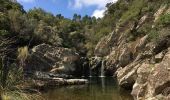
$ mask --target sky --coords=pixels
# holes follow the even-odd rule
[[[114,3],[118,0],[16,0],[22,5],[23,5],[24,8],[27,12],[29,9],[33,9],[35,7],[39,8],[39,7],[44,9],[46,11],[53,13],[54,15],[59,14],[61,14],[67,18],[73,18],[71,17],[75,14],[74,13],[80,14],[82,16],[87,15],[91,16],[95,16],[95,17],[99,18],[103,17],[103,14],[106,9],[105,5],[108,3],[112,2]]]

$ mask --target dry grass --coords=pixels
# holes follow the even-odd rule
[[[28,46],[24,46],[26,47],[22,47],[18,49],[18,58],[20,62],[21,66],[25,64],[24,63],[28,56],[29,55]]]
[[[21,90],[15,90],[13,91],[9,90],[5,89],[7,90],[1,90],[1,96],[2,100],[44,100],[40,93],[37,93],[33,94],[27,93]]]

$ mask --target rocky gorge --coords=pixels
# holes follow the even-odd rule
[[[139,19],[136,25],[135,24],[130,22],[125,26],[127,27],[119,27],[117,28],[111,33],[107,36],[101,39],[101,40],[97,45],[95,49],[95,55],[99,57],[102,57],[106,62],[105,69],[106,73],[110,72],[117,78],[118,82],[119,85],[124,88],[132,90],[131,94],[132,94],[135,100],[169,100],[170,98],[170,67],[169,63],[170,45],[170,39],[168,34],[169,32],[169,28],[167,27],[160,29],[161,32],[164,32],[161,37],[159,37],[157,41],[153,42],[149,41],[149,37],[150,38],[148,34],[136,39],[133,41],[129,41],[129,35],[135,30],[136,32],[145,25],[149,20],[152,24],[152,28],[154,28],[156,23],[156,22],[162,14],[169,13],[170,8],[168,8],[166,4],[160,7],[153,15],[149,15],[145,14],[139,18]]]
[[[76,76],[89,76],[91,75],[96,76],[100,76],[102,71],[103,75],[108,76],[112,76],[116,77],[120,86],[128,90],[132,90],[131,94],[132,94],[135,100],[170,100],[170,67],[169,63],[170,59],[170,36],[166,33],[161,36],[158,41],[154,42],[149,41],[149,35],[147,34],[136,39],[132,41],[129,41],[129,36],[134,30],[136,31],[143,27],[148,21],[152,22],[152,28],[154,28],[156,21],[161,15],[165,13],[169,13],[170,8],[166,7],[168,5],[164,5],[159,8],[153,15],[148,15],[146,14],[140,17],[137,23],[133,22],[129,22],[126,27],[118,27],[111,33],[109,35],[102,38],[97,45],[94,52],[95,56],[90,58],[82,57],[75,51],[70,49],[59,47],[53,47],[46,44],[42,44],[37,46],[32,49],[29,57],[26,62],[25,70],[29,73],[29,71],[34,72],[40,71],[41,72],[47,72],[42,78],[50,79],[50,73],[52,77],[53,76],[52,80],[57,81],[57,82],[46,81],[46,84],[83,84],[87,82],[86,80],[78,79],[73,79],[70,83],[68,78]],[[164,32],[169,32],[169,28],[164,28],[160,30]]]
[[[10,1],[0,0],[5,8],[0,7],[0,28],[0,58],[2,58],[0,61],[1,66],[0,67],[0,99],[9,92],[8,88],[13,92],[17,86],[25,91],[33,89],[37,90],[43,93],[46,89],[53,90],[45,97],[53,98],[54,97],[58,100],[95,100],[97,99],[102,100],[107,98],[107,100],[113,99],[122,100],[133,100],[170,100],[170,0],[119,0],[116,2],[107,4],[103,19],[87,16],[82,17],[75,14],[72,19],[67,19],[60,15],[55,16],[41,9],[36,9],[25,12],[20,4],[15,0]],[[13,11],[17,7],[19,10],[14,17]],[[121,92],[121,90],[128,90],[126,91]],[[23,20],[24,25],[21,24]],[[22,17],[16,17],[22,15]],[[55,94],[52,97],[51,94]],[[131,95],[127,94],[130,92]]]

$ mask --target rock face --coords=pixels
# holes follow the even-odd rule
[[[159,29],[159,37],[155,35],[156,40],[151,40],[151,35],[150,31],[146,32],[145,35],[137,36],[140,31],[147,27],[144,25],[150,25],[151,29],[155,28],[159,19],[161,15],[169,13],[170,9],[168,5],[164,4],[161,4],[155,11],[155,13],[149,14],[142,14],[137,21],[138,22],[132,22],[130,21],[125,23],[125,25],[116,26],[114,33],[110,33],[109,35],[102,38],[97,45],[95,49],[95,56],[101,57],[101,59],[106,61],[105,70],[107,74],[116,76],[119,85],[124,88],[132,90],[131,94],[132,94],[135,100],[170,100],[170,43],[169,26],[165,27],[160,27],[163,29]],[[136,35],[131,38],[132,34]]]
[[[114,42],[118,41],[116,40],[117,38],[114,32],[111,33],[107,36],[102,38],[101,40],[97,45],[94,52],[95,52],[95,55],[101,57],[108,55],[112,49],[113,46],[117,44]]]
[[[148,97],[156,96],[162,94],[160,95],[167,96],[170,94],[170,61],[169,63],[170,59],[170,48],[168,48],[168,52],[165,55],[162,61],[163,62],[161,62],[157,64],[155,64],[155,65],[152,72],[151,73],[148,78],[148,93],[149,91],[148,95],[149,95]]]
[[[163,37],[158,42],[157,40],[157,44],[151,43],[147,41],[147,35],[133,43],[123,44],[123,46],[116,47],[116,45],[113,50],[106,58],[107,63],[106,64],[106,68],[110,67],[107,69],[112,68],[117,70],[114,73],[117,78],[118,82],[119,85],[124,88],[132,90],[131,94],[132,94],[135,100],[161,100],[159,99],[165,100],[169,100],[170,92],[170,70],[169,66],[170,56],[170,49],[169,40],[169,36],[168,35]],[[133,50],[129,47],[134,47]]]
[[[85,79],[74,79],[74,76],[81,74],[81,70],[85,70],[83,69],[82,69],[80,64],[81,60],[78,53],[70,49],[59,47],[54,47],[46,44],[42,44],[37,46],[36,46],[29,52],[31,52],[26,62],[24,70],[26,73],[26,78],[30,79],[30,78],[34,81],[32,82],[34,83],[29,86],[36,87],[41,87],[43,88],[48,87],[52,87],[60,85],[76,85],[85,84],[89,82]],[[85,61],[84,64],[85,65],[86,65]],[[83,60],[84,61],[87,59]]]
[[[132,95],[138,100],[159,100],[160,98],[166,99],[168,100],[168,96],[170,93],[170,62],[169,64],[170,56],[170,47],[165,55],[163,59],[160,63],[154,64],[143,64],[138,68],[137,72],[137,76],[138,76],[135,83],[133,87]]]
[[[135,100],[169,100],[170,98],[170,62],[169,64],[170,58],[170,50],[169,39],[169,35],[162,37],[163,38],[156,42],[158,44],[150,43],[146,40],[147,36],[145,36],[138,40],[137,41],[134,47],[134,43],[128,43],[128,45],[132,45],[131,46],[127,46],[127,44],[125,44],[119,50],[119,48],[115,46],[112,52],[107,56],[106,55],[107,64],[111,66],[108,66],[116,69],[118,70],[114,73],[117,77],[118,82],[121,87],[132,90],[131,94],[132,94]],[[134,50],[132,50],[128,47],[130,47],[133,46]]]
[[[98,76],[102,75],[99,73],[101,73],[101,69],[100,71],[102,64],[102,57],[92,57],[90,60],[90,76]]]
[[[33,48],[30,55],[27,60],[25,68],[26,71],[38,71],[49,72],[67,74],[71,74],[75,72],[78,68],[77,63],[79,60],[79,54],[74,51],[70,49],[58,47],[53,47],[49,45],[45,44],[41,44]]]

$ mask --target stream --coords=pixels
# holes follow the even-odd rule
[[[133,100],[132,96],[130,95],[130,91],[128,91],[121,89],[118,86],[117,82],[114,78],[110,77],[90,77],[89,79],[88,77],[89,83],[90,84],[82,85],[75,85],[71,86],[57,87],[52,89],[46,90],[43,94],[44,98],[47,100]]]

